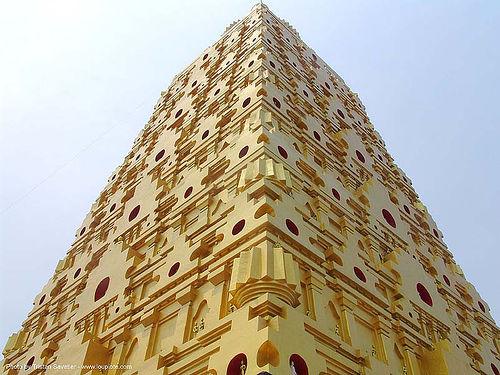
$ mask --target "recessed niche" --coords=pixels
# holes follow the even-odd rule
[[[362,270],[357,267],[354,267],[354,272],[357,278],[363,282],[366,282],[366,277],[363,272]]]
[[[289,363],[292,375],[295,371],[295,374],[300,375],[308,375],[308,368],[306,363],[302,357],[300,355],[296,354],[292,354],[290,357]]]
[[[81,272],[81,268],[79,268],[75,271],[74,275],[74,279],[76,279],[78,277]]]
[[[286,222],[286,226],[290,232],[297,236],[299,235],[299,231],[297,226],[296,225],[292,220],[288,219],[286,219],[285,224]]]
[[[433,232],[435,237],[440,238],[439,234],[436,229],[433,228]]]
[[[232,234],[235,235],[239,234],[243,229],[245,225],[245,221],[246,220],[242,219],[235,224],[232,229]]]
[[[108,277],[106,277],[99,283],[95,291],[94,297],[94,301],[98,301],[100,299],[105,295],[107,291],[109,286],[110,278]]]
[[[247,367],[247,358],[245,354],[244,353],[240,353],[233,357],[229,363],[226,371],[226,375],[240,375],[245,372],[242,369]]]
[[[115,309],[115,313],[118,313],[120,309],[120,307],[118,307]]]
[[[253,59],[248,65],[248,67],[251,67],[254,63]]]
[[[425,286],[420,283],[417,283],[417,286],[416,286],[418,294],[423,302],[432,307],[433,306],[433,302],[429,292],[428,291],[425,287]]]
[[[314,138],[318,141],[321,141],[321,137],[317,131],[313,131]]]
[[[214,96],[215,96],[219,94],[220,92],[220,88],[219,88],[215,91]]]
[[[250,103],[251,99],[249,96],[248,98],[246,98],[243,102],[242,106],[243,108],[247,107]]]
[[[279,146],[278,147],[278,151],[281,156],[285,159],[289,158],[288,157],[288,154],[286,150],[283,147]]]
[[[180,111],[179,109],[175,115],[175,118],[177,118],[181,116],[183,112],[183,109],[180,109]]]
[[[86,230],[86,227],[83,227],[80,232],[80,236],[84,234]]]
[[[404,211],[408,214],[410,214],[410,211],[407,205],[403,205]]]
[[[272,68],[276,68],[276,66],[274,62],[272,61],[270,61],[270,64]]]
[[[209,134],[209,130],[205,130],[203,134],[202,135],[202,140],[208,137]]]
[[[494,373],[494,375],[500,375],[500,372],[496,366],[492,363],[491,362],[491,366],[490,364],[492,370]]]
[[[325,82],[325,87],[326,85],[327,89],[331,89],[330,84],[329,86],[328,82]]]
[[[486,309],[484,305],[481,301],[478,301],[478,305],[482,312],[486,312]]]
[[[163,150],[159,151],[156,155],[155,157],[155,161],[157,162],[164,156],[165,152],[164,148]]]
[[[332,188],[332,193],[334,197],[338,200],[340,200],[341,197],[339,192],[334,188]]]
[[[358,150],[356,150],[356,155],[359,161],[362,161],[360,162],[365,163],[365,158],[363,154]]]
[[[116,207],[116,203],[113,203],[110,208],[109,212],[113,212],[114,211]]]
[[[243,158],[247,153],[249,149],[249,146],[245,146],[240,150],[239,154],[239,158]]]
[[[40,299],[39,301],[39,305],[41,305],[44,301],[46,297],[45,293]]]
[[[382,214],[384,218],[389,225],[394,228],[396,228],[396,223],[394,218],[391,213],[387,210],[386,209],[382,209]]]
[[[345,119],[345,115],[344,115],[343,111],[342,111],[339,109],[337,109],[337,113],[341,118]]]
[[[208,53],[204,55],[203,60],[206,60],[208,57]]]
[[[184,194],[184,198],[186,199],[187,198],[192,194],[193,188],[192,186],[191,186],[187,188]]]
[[[307,97],[309,96],[308,92],[305,90],[303,90],[303,94]]]
[[[275,97],[273,97],[273,102],[274,104],[278,109],[281,108],[281,102]]]
[[[176,263],[172,265],[168,273],[168,276],[171,277],[176,274],[179,269],[181,263],[177,262]]]
[[[128,220],[131,221],[135,219],[139,213],[140,209],[140,205],[138,205],[130,212]]]

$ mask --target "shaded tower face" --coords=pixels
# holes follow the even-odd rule
[[[263,5],[256,5],[248,16],[228,27],[223,36],[180,74],[158,101],[150,120],[138,136],[123,164],[115,170],[76,234],[76,240],[39,296],[21,330],[9,338],[4,350],[4,371],[9,374],[39,373],[38,366],[47,365],[46,374],[61,373],[60,365],[76,366],[70,373],[212,375],[289,374],[499,374],[500,332],[489,315],[487,304],[466,280],[442,240],[443,236],[413,189],[409,178],[394,164],[358,98],[326,63],[301,41],[297,32]],[[109,366],[91,369],[87,365]]]

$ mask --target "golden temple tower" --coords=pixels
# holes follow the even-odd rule
[[[442,240],[442,234],[419,199],[408,177],[397,167],[368,118],[359,98],[325,62],[303,43],[295,29],[258,3],[246,17],[228,27],[221,38],[177,76],[157,102],[153,113],[121,166],[111,174],[108,182],[78,230],[74,244],[57,266],[54,275],[35,298],[34,306],[18,333],[11,335],[4,349],[3,373],[9,374],[224,375],[290,374],[303,375],[439,375],[484,374],[499,375],[500,330],[490,316],[488,306],[466,279]]]

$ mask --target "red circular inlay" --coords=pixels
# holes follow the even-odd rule
[[[486,311],[484,304],[480,301],[478,301],[478,305],[483,312],[487,312]]]
[[[451,283],[449,279],[446,275],[443,275],[443,279],[448,286],[452,285],[451,284]]]
[[[389,211],[385,209],[383,209],[382,212],[382,214],[387,223],[394,228],[396,228],[396,224],[395,220]]]
[[[170,277],[177,273],[178,270],[180,266],[180,264],[181,263],[177,262],[173,265],[172,265],[168,273],[169,278]]]
[[[84,234],[86,230],[86,227],[83,227],[80,232],[80,236]]]
[[[135,219],[139,213],[140,209],[140,205],[138,205],[130,212],[128,220],[131,221]]]
[[[32,356],[28,361],[26,364],[26,366],[30,367],[31,366],[33,365],[35,358],[35,356]]]
[[[286,219],[286,225],[290,232],[297,236],[299,233],[298,227],[296,225],[292,220],[288,219]]]
[[[112,203],[114,204],[111,206],[109,211],[112,212],[114,211],[116,207],[116,203]]]
[[[404,205],[403,207],[406,213],[409,214],[410,214],[410,211],[407,205]]]
[[[235,224],[232,229],[232,234],[235,235],[236,235],[242,231],[245,225],[245,221],[246,220],[242,219]]]
[[[340,200],[341,197],[339,192],[334,188],[332,188],[332,193],[334,197],[338,200]]]
[[[337,109],[337,112],[340,117],[344,119],[345,119],[345,116],[343,112],[339,109]]]
[[[191,186],[187,188],[184,194],[184,198],[188,198],[192,193],[193,189],[193,187]]]
[[[273,102],[274,104],[278,109],[281,108],[281,104],[279,100],[275,97],[273,97]]]
[[[321,141],[321,137],[317,131],[313,131],[314,138],[318,141]]]
[[[164,156],[165,152],[164,148],[163,150],[159,151],[155,157],[155,161],[157,162]]]
[[[96,289],[94,297],[94,301],[97,301],[105,295],[109,286],[110,278],[108,277],[106,277],[99,283]]]
[[[74,274],[74,278],[77,278],[81,272],[81,268],[78,268]]]
[[[279,146],[278,145],[278,150],[281,156],[286,159],[288,158],[288,154],[286,150],[283,147]]]
[[[240,158],[244,157],[247,153],[249,149],[249,147],[248,146],[244,146],[240,151],[239,154],[239,158]]]
[[[417,291],[419,295],[423,302],[425,302],[427,305],[432,306],[433,304],[432,299],[427,289],[421,283],[417,283]]]
[[[208,137],[209,133],[209,130],[205,130],[205,131],[202,135],[202,139],[206,139],[204,138]]]
[[[180,115],[181,117],[181,115],[183,111],[183,109],[180,109],[180,111],[179,109],[175,115],[175,118],[178,118]]]
[[[45,293],[40,299],[39,302],[40,305],[43,303],[46,297]]]
[[[246,98],[243,103],[242,105],[243,107],[244,108],[250,104],[251,98]]]
[[[362,270],[357,267],[354,267],[354,272],[358,279],[364,282],[366,282],[366,277],[363,272]]]
[[[365,162],[365,158],[361,152],[357,150],[356,151],[356,155],[359,161],[361,161],[363,163]]]

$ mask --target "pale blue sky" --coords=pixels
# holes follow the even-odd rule
[[[1,251],[0,274],[0,343],[1,349],[10,334],[19,330],[31,307],[34,298],[52,275],[56,264],[69,249],[77,229],[111,173],[130,149],[133,140],[150,116],[154,104],[171,79],[220,36],[231,22],[244,16],[250,11],[254,1],[150,1],[52,0],[42,1],[3,2],[0,9],[0,44],[3,48],[0,63],[0,247]],[[376,129],[380,132],[396,162],[412,180],[415,189],[444,234],[446,243],[467,276],[491,308],[493,317],[500,322],[499,262],[500,152],[498,147],[500,108],[500,1],[339,1],[273,1],[266,2],[273,12],[291,23],[310,47],[341,75],[354,92],[358,92]]]

